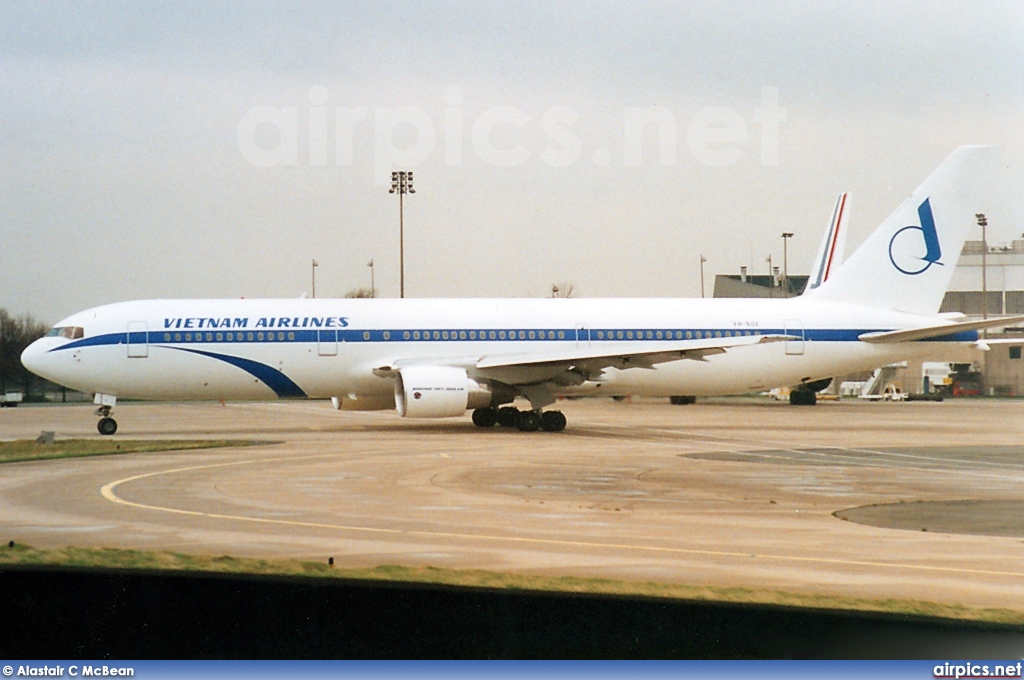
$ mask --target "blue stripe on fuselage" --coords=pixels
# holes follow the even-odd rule
[[[248,359],[190,348],[178,347],[171,348],[220,360],[242,369],[266,384],[276,393],[279,398],[303,398],[307,396],[303,390],[293,381],[280,371],[264,364]]]
[[[324,342],[335,343],[500,342],[619,342],[623,341],[646,342],[665,342],[685,340],[712,339],[758,335],[785,335],[802,336],[805,341],[826,342],[857,342],[862,334],[886,332],[898,329],[739,329],[728,328],[672,329],[603,328],[581,329],[504,329],[435,329],[415,330],[404,329],[344,330],[333,331],[319,330],[291,331],[191,333],[155,331],[105,334],[72,341],[51,349],[51,352],[77,349],[83,347],[128,344],[147,344],[172,347],[179,345],[222,346],[279,343],[309,343]],[[974,342],[980,337],[978,331],[963,331],[925,339],[918,342]],[[493,330],[495,337],[489,337]]]

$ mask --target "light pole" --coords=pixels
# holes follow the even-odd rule
[[[375,297],[375,290],[374,267],[374,262],[371,258],[367,265],[370,269],[371,273],[371,297]]]
[[[312,265],[311,269],[312,273],[312,298],[316,298],[315,279],[315,275],[316,267],[318,266],[318,262],[314,259],[312,261]]]
[[[400,206],[400,297],[404,299],[404,205],[403,200],[406,193],[412,194],[416,192],[413,187],[413,171],[397,171],[392,173],[392,185],[389,193],[398,194]]]
[[[705,261],[706,263],[706,259],[701,253],[700,258],[700,267],[701,289],[701,297],[704,298],[705,296],[704,265]]]
[[[770,253],[766,258],[766,262],[768,263],[769,287],[769,297],[773,299],[774,293],[774,285],[773,270],[772,257]]]
[[[794,236],[794,234],[790,232],[783,232],[782,237],[784,244],[783,284],[784,296],[788,298],[790,294],[788,278],[788,254],[787,249],[788,239]]]
[[[987,294],[987,219],[985,214],[981,213],[975,215],[978,225],[982,230],[982,281],[983,303],[983,318],[987,320],[987,311],[988,307]]]

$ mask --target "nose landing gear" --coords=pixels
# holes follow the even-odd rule
[[[97,393],[94,397],[94,402],[98,407],[94,414],[101,417],[97,424],[97,430],[102,435],[113,435],[117,430],[117,422],[111,416],[112,411],[116,403],[116,397],[112,395],[108,395]]]
[[[117,421],[110,417],[104,416],[98,422],[97,426],[98,432],[102,435],[112,435],[116,433],[117,429]]]

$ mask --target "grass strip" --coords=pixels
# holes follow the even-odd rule
[[[51,444],[44,444],[31,440],[20,440],[0,442],[0,463],[124,454],[129,453],[189,450],[253,445],[259,442],[239,440],[124,440],[92,439],[60,439]]]
[[[707,586],[566,576],[550,576],[471,570],[385,565],[369,568],[348,568],[329,566],[326,561],[313,562],[290,559],[271,560],[226,556],[215,556],[102,548],[68,547],[48,550],[16,544],[0,546],[0,566],[9,565],[196,572],[245,575],[291,576],[439,585],[553,593],[573,593],[658,598],[691,601],[757,604],[824,610],[835,610],[904,615],[1006,625],[1024,625],[1024,612],[1010,609],[982,608],[907,599],[873,599],[750,588]]]

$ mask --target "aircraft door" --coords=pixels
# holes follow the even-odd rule
[[[800,355],[804,354],[804,349],[805,335],[802,320],[798,319],[786,319],[784,322],[785,327],[784,329],[785,335],[794,337],[796,339],[787,339],[785,342],[785,353],[788,355]]]
[[[338,352],[338,343],[337,332],[335,329],[325,330],[322,329],[318,331],[318,354],[321,356],[336,356]]]
[[[576,347],[590,347],[590,333],[588,325],[582,324],[576,324]]]
[[[129,321],[127,328],[127,356],[130,358],[143,358],[148,357],[148,323],[145,321]]]

